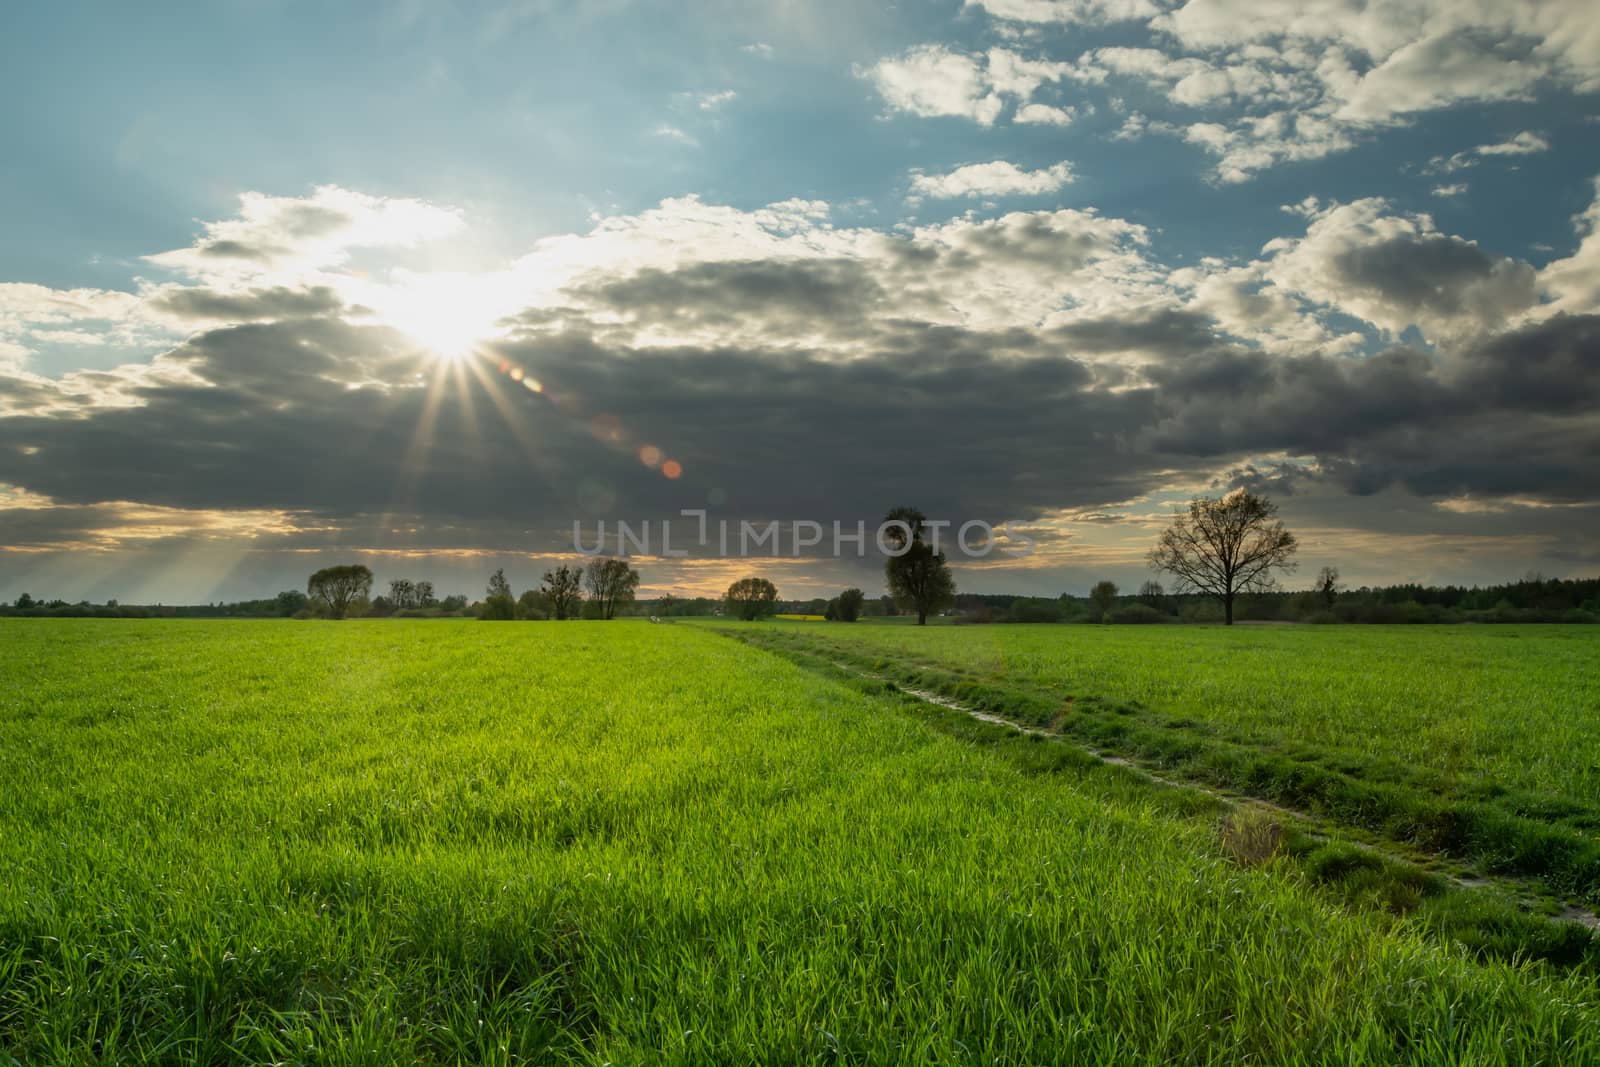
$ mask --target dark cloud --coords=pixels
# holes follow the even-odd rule
[[[294,289],[280,286],[269,288],[256,288],[241,292],[225,292],[199,287],[174,288],[161,293],[149,302],[154,309],[180,318],[234,322],[254,322],[279,319],[324,316],[340,310],[342,302],[331,288]]]
[[[867,314],[884,296],[883,289],[860,260],[759,260],[698,263],[676,270],[648,269],[623,278],[611,280],[575,294],[636,319],[658,322],[725,326],[755,317],[764,322],[777,318],[853,319]]]
[[[1187,355],[1211,347],[1216,341],[1211,318],[1199,312],[1174,308],[1163,308],[1126,316],[1108,315],[1076,321],[1052,331],[1069,349],[1087,354],[1137,352],[1167,357]]]
[[[1459,389],[1478,396],[1483,406],[1533,412],[1590,414],[1600,408],[1600,316],[1561,315],[1539,324],[1528,326],[1497,336],[1467,350],[1456,375]]]
[[[670,514],[718,490],[734,515],[852,518],[874,515],[892,500],[914,499],[933,512],[1003,518],[1066,504],[1135,496],[1154,479],[1147,457],[1115,456],[1122,431],[1151,417],[1149,392],[1104,393],[1081,362],[989,354],[981,337],[917,331],[918,341],[868,360],[840,361],[821,353],[724,349],[632,350],[604,347],[582,334],[557,335],[511,345],[505,353],[546,385],[537,396],[499,376],[448,375],[430,404],[433,365],[390,331],[323,320],[237,326],[201,334],[161,362],[189,369],[200,381],[160,380],[130,388],[139,405],[9,418],[1,426],[0,479],[75,505],[123,498],[181,508],[286,508],[336,516],[393,511],[448,517],[494,517],[559,527],[580,516]],[[684,464],[687,474],[674,484],[642,465],[634,451],[648,443]]]
[[[1593,400],[1600,394],[1600,360],[1595,356],[1600,316],[1563,316],[1496,337],[1451,358],[1399,347],[1362,359],[1315,357],[1281,359],[1246,350],[1223,350],[1148,371],[1160,393],[1161,419],[1150,440],[1153,448],[1216,457],[1241,452],[1280,452],[1321,457],[1324,475],[1353,492],[1366,495],[1397,484],[1428,497],[1462,494],[1534,494],[1568,501],[1600,496],[1600,479],[1586,460],[1600,445],[1600,420]]]
[[[1492,283],[1497,297],[1510,305],[1525,307],[1534,301],[1536,272],[1529,264],[1487,254],[1476,245],[1458,237],[1429,233],[1403,235],[1345,249],[1332,257],[1330,264],[1335,282],[1383,300],[1391,306],[1429,315],[1454,315],[1476,310],[1471,302],[1485,298],[1485,283]]]
[[[268,263],[287,250],[275,245],[254,245],[236,240],[221,239],[201,242],[197,247],[198,255],[209,259],[238,260],[262,263]]]
[[[265,289],[237,295],[197,290],[167,307],[206,317],[213,309],[262,320],[201,332],[145,369],[74,375],[69,387],[0,377],[0,397],[15,414],[0,420],[0,479],[63,505],[26,538],[89,536],[115,500],[187,510],[252,509],[290,513],[296,532],[274,534],[270,544],[548,551],[569,542],[573,520],[657,518],[707,504],[731,518],[871,519],[893,502],[912,501],[937,517],[1026,520],[1062,508],[1099,509],[1183,482],[1245,484],[1297,499],[1335,490],[1368,498],[1398,486],[1427,498],[1518,495],[1573,502],[1600,496],[1587,457],[1600,453],[1600,316],[1559,316],[1450,353],[1395,347],[1364,358],[1314,353],[1290,358],[1218,340],[1204,316],[1174,309],[1101,316],[1053,329],[975,329],[880,314],[884,289],[850,262],[734,263],[635,273],[573,295],[654,323],[836,319],[855,347],[628,347],[613,334],[574,327],[577,312],[532,314],[499,354],[544,386],[537,394],[494,369],[494,359],[452,369],[390,329],[340,321],[330,292]],[[683,477],[671,481],[638,457],[647,444],[683,465]],[[1094,355],[1128,352],[1146,359],[1093,363]]]

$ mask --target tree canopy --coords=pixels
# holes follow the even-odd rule
[[[914,508],[898,507],[891,510],[885,518],[885,539],[899,553],[889,557],[885,565],[888,588],[897,603],[916,612],[919,625],[925,625],[928,614],[954,603],[955,582],[942,551],[936,552],[924,539],[927,523],[926,517]]]
[[[861,589],[852,587],[842,592],[834,602],[836,620],[847,622],[856,622],[860,616],[865,602],[865,594]]]
[[[370,569],[362,564],[330,566],[317,571],[308,580],[307,591],[310,596],[319,598],[327,603],[330,616],[335,619],[345,618],[352,603],[369,592],[373,581],[373,575]]]
[[[747,621],[752,621],[771,614],[774,610],[778,595],[776,587],[769,580],[759,577],[747,577],[734,582],[725,593],[725,602],[729,613]]]
[[[502,569],[497,569],[491,577],[486,590],[486,595],[481,614],[482,619],[503,621],[516,619],[516,602],[510,585]]]
[[[633,602],[640,579],[639,574],[624,559],[593,559],[585,569],[584,578],[591,603],[595,606],[600,618],[608,620],[614,617],[618,609]]]
[[[548,601],[551,614],[557,620],[577,618],[583,596],[582,587],[583,573],[580,568],[563,564],[553,570],[547,570],[543,575],[541,589]]]

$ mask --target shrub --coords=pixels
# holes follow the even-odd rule
[[[505,621],[515,619],[515,603],[509,595],[501,594],[495,594],[487,597],[482,603],[479,618],[485,620]]]
[[[1012,623],[1055,623],[1061,621],[1061,613],[1059,607],[1053,602],[1033,600],[1017,600],[1011,606],[1008,618]]]
[[[1111,610],[1107,615],[1110,622],[1118,624],[1146,624],[1167,622],[1168,616],[1146,604],[1134,603]]]

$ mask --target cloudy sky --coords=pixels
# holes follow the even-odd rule
[[[1009,521],[1035,541],[1033,555],[958,567],[965,591],[1080,593],[1097,577],[1138,584],[1155,531],[1177,501],[1243,484],[1270,492],[1302,540],[1303,573],[1332,563],[1353,582],[1481,582],[1600,569],[1600,21],[1584,0],[908,0],[889,6],[845,0],[308,4],[231,0],[191,5],[16,4],[0,40],[0,484],[0,595],[177,602],[246,598],[300,585],[315,566],[351,560],[477,595],[496,565],[521,589],[571,547],[573,522],[659,521],[701,507],[712,521],[870,521],[903,502],[947,520]],[[802,556],[749,564],[697,549],[688,558],[639,560],[647,591],[716,591],[747,570],[772,575],[786,596],[879,585],[876,562]]]

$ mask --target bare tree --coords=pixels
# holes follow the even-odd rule
[[[584,572],[578,567],[563,565],[554,570],[544,572],[542,590],[548,600],[553,617],[558,620],[577,617],[583,596],[581,585]]]
[[[362,564],[327,567],[316,572],[308,580],[307,592],[312,596],[321,598],[328,604],[331,616],[335,619],[344,619],[353,601],[369,592],[374,578],[370,569]]]
[[[621,559],[595,559],[588,564],[584,576],[590,599],[597,606],[601,618],[608,620],[613,618],[618,608],[632,602],[640,579],[638,572]]]
[[[1340,575],[1336,567],[1324,566],[1318,573],[1313,591],[1322,598],[1327,609],[1331,610],[1340,591]]]
[[[405,579],[392,579],[389,583],[389,599],[395,609],[409,609],[417,606],[415,585],[412,581]]]
[[[1239,488],[1220,498],[1194,497],[1187,509],[1176,512],[1171,527],[1165,531],[1147,557],[1154,568],[1175,575],[1177,592],[1193,591],[1215,597],[1223,604],[1226,624],[1232,625],[1234,601],[1240,593],[1265,592],[1276,586],[1273,570],[1293,570],[1297,540],[1276,517],[1278,508],[1271,501]]]

